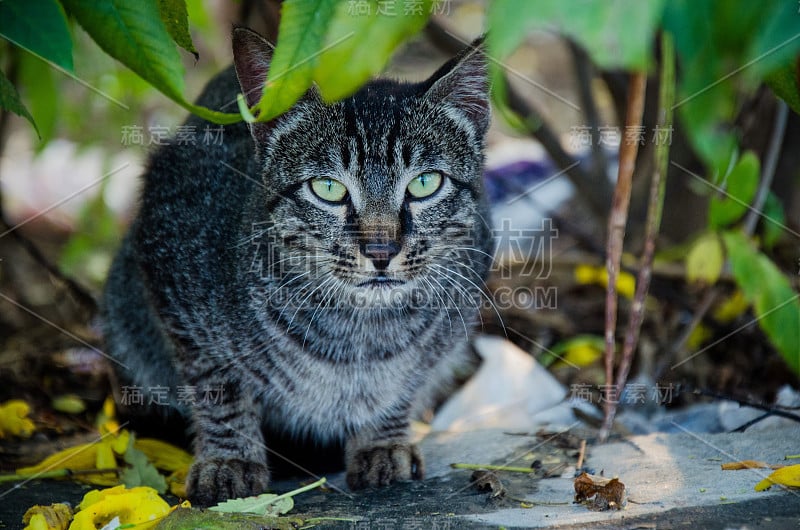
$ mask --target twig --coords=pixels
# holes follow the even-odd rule
[[[592,168],[591,173],[595,175],[605,174],[607,166],[606,157],[600,142],[599,115],[592,92],[592,66],[585,51],[570,39],[568,43],[573,56],[574,68],[581,107],[586,119],[591,139],[591,146]]]
[[[663,141],[656,144],[656,165],[651,184],[645,233],[645,241],[636,284],[636,289],[624,340],[620,364],[617,369],[615,384],[616,390],[621,391],[626,384],[638,342],[644,316],[645,302],[652,275],[652,267],[657,236],[660,230],[665,194],[669,155],[669,142]],[[662,35],[662,65],[659,88],[659,127],[668,130],[672,128],[673,120],[673,108],[675,89],[675,64],[674,49],[671,34],[665,31]],[[609,400],[602,432],[607,436],[613,423],[618,404]]]
[[[587,443],[585,439],[582,439],[580,445],[578,459],[576,465],[576,469],[580,470],[582,468],[585,457]]]
[[[453,463],[449,466],[454,469],[482,470],[515,472],[520,473],[534,473],[533,469],[529,467],[518,467],[497,465],[485,464],[454,463]]]
[[[788,117],[788,105],[782,100],[778,100],[772,132],[762,171],[761,180],[755,197],[744,223],[743,229],[746,234],[751,235],[754,233],[760,214],[769,193],[774,176],[782,145]]]
[[[618,296],[616,287],[629,208],[633,174],[638,150],[638,142],[627,142],[623,141],[620,146],[618,179],[614,194],[608,225],[608,236],[606,265],[608,277],[608,284],[606,300],[605,331],[605,364],[606,386],[605,414],[604,423],[599,434],[599,439],[602,443],[607,439],[615,411],[616,397],[613,390],[614,376],[613,372],[615,352],[615,330],[617,322],[617,314]],[[646,72],[636,72],[631,74],[626,113],[626,130],[631,127],[638,127],[641,123],[644,106],[646,83]]]
[[[739,405],[765,411],[771,415],[774,415],[789,419],[794,421],[800,423],[800,415],[789,412],[773,405],[767,405],[755,402],[729,395],[708,390],[694,390],[693,393],[695,394],[738,403]]]

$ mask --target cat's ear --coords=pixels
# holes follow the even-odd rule
[[[251,107],[259,101],[262,95],[274,49],[273,45],[256,32],[243,27],[237,27],[233,29],[232,40],[233,54],[235,70],[247,105]],[[264,142],[270,128],[269,123],[253,123],[250,128],[255,140]]]
[[[490,121],[490,100],[487,62],[483,37],[480,37],[458,56],[441,67],[427,82],[428,87],[424,96],[435,105],[454,108],[466,117],[476,128],[479,134],[483,135],[488,128]]]

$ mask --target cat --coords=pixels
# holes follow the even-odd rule
[[[221,143],[172,142],[152,154],[145,176],[140,208],[111,267],[103,298],[102,318],[107,350],[115,360],[118,383],[144,389],[142,405],[163,404],[152,389],[170,393],[169,405],[190,419],[196,457],[187,478],[188,495],[198,506],[261,493],[268,488],[270,431],[321,442],[343,442],[347,484],[353,490],[424,477],[424,462],[417,448],[409,442],[410,419],[451,376],[454,366],[463,361],[478,314],[493,247],[482,180],[485,136],[490,120],[489,89],[484,46],[478,41],[421,83],[373,80],[347,99],[326,105],[313,87],[287,113],[269,122],[225,126]],[[235,27],[232,37],[234,64],[209,82],[197,103],[215,109],[228,108],[241,92],[251,108],[261,96],[273,51],[271,45],[254,31]],[[220,400],[176,400],[175,393],[188,388],[220,390]],[[200,132],[208,123],[192,116],[185,124]]]

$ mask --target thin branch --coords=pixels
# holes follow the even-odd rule
[[[607,439],[615,411],[614,379],[615,331],[617,320],[618,295],[616,287],[619,270],[630,201],[633,173],[635,168],[639,142],[627,142],[623,141],[620,146],[618,179],[614,194],[608,225],[608,237],[606,266],[608,277],[608,284],[606,300],[605,335],[605,365],[606,385],[605,418],[599,436],[601,443]],[[642,121],[647,77],[645,72],[634,72],[630,78],[625,124],[626,130],[639,127]]]
[[[772,185],[778,160],[780,155],[789,112],[787,104],[782,100],[778,100],[772,134],[762,170],[761,180],[755,197],[752,204],[752,208],[749,212],[745,220],[743,230],[745,234],[750,235],[754,233],[758,220]]]
[[[581,108],[585,116],[591,139],[591,174],[596,175],[602,175],[606,174],[607,162],[606,157],[600,142],[600,135],[599,114],[592,91],[592,65],[585,51],[569,39],[568,44],[573,56],[575,73]]]
[[[621,359],[615,383],[617,389],[621,391],[626,384],[638,342],[644,316],[645,300],[649,289],[657,236],[660,228],[664,204],[670,145],[656,136],[656,170],[652,176],[647,216],[644,249],[641,258],[635,293],[624,341]],[[675,95],[675,58],[671,33],[663,32],[662,37],[662,66],[659,89],[659,107],[658,130],[671,130],[673,125],[673,106]],[[603,425],[609,429],[615,416],[618,403],[612,403]]]

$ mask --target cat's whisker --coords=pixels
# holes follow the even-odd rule
[[[453,304],[461,319],[465,334],[465,338],[468,339],[469,335],[468,327],[463,314],[460,309],[460,304],[455,300],[447,289],[433,276],[430,279],[438,284],[445,293],[448,298]],[[455,287],[462,297],[465,293],[459,289],[462,287],[442,273],[436,270],[431,270],[432,273],[446,281]],[[478,314],[480,318],[480,313],[478,313]]]
[[[330,276],[326,278],[305,296],[302,301],[300,301],[296,310],[286,327],[287,331],[291,331],[294,320],[298,314],[304,307],[305,303],[319,290],[326,286],[328,284],[335,280],[334,276]]]
[[[454,270],[437,264],[431,264],[431,266],[443,269],[458,276],[469,283],[474,287],[475,287],[479,294],[485,298],[496,314],[499,320],[504,333],[507,338],[507,331],[502,317],[493,299],[479,286],[474,282],[465,276]],[[467,267],[471,270],[473,269]]]
[[[430,287],[431,291],[436,295],[442,304],[442,309],[446,314],[448,318],[449,328],[451,336],[453,331],[452,323],[452,319],[450,313],[450,309],[444,299],[434,286],[432,282],[436,282],[439,287],[442,291],[446,292],[445,288],[433,277],[429,278],[421,277],[419,278],[426,283]],[[458,306],[454,304],[459,313],[460,315],[460,310],[458,310]],[[463,323],[463,316],[461,316],[462,321]],[[466,326],[465,329],[466,332]]]

